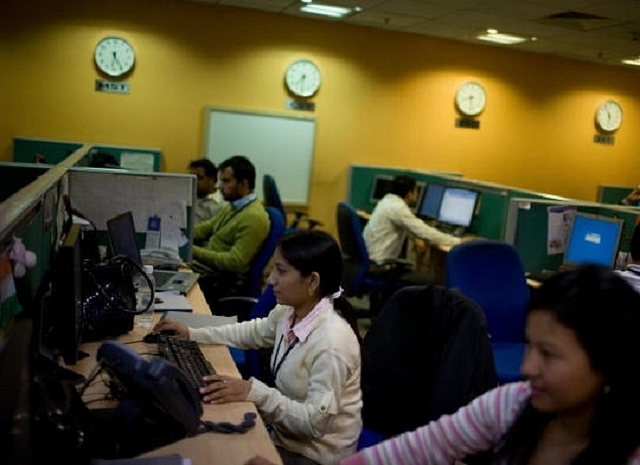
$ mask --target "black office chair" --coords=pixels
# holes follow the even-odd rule
[[[368,294],[370,301],[370,312],[374,316],[378,313],[387,298],[402,285],[400,280],[401,276],[410,269],[411,263],[406,260],[397,259],[387,261],[381,264],[371,262],[362,234],[362,222],[354,207],[349,202],[340,202],[337,206],[336,216],[338,229],[339,240],[343,256],[343,278],[342,283],[347,297],[362,297]]]
[[[287,220],[288,216],[281,199],[277,185],[273,176],[266,174],[263,177],[263,189],[264,205],[275,208],[280,211],[285,221],[286,233],[299,228],[306,222],[306,228],[311,229],[317,226],[322,226],[321,222],[317,220],[309,218],[306,213],[299,211],[292,211],[294,217],[290,224]]]

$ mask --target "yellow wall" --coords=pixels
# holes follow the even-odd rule
[[[283,112],[287,95],[283,82],[285,67],[300,56],[312,59],[320,66],[324,82],[316,98],[317,135],[309,212],[333,227],[335,204],[345,196],[349,163],[385,165],[464,172],[469,177],[592,201],[599,183],[630,185],[640,182],[640,97],[640,74],[637,70],[591,64],[488,46],[479,46],[341,24],[208,5],[184,0],[47,0],[3,0],[0,11],[0,160],[11,160],[11,137],[21,136],[162,148],[166,171],[185,172],[188,161],[199,156],[203,148],[204,107],[212,105],[259,111]],[[131,86],[130,96],[94,92],[94,80],[101,77],[93,64],[93,49],[98,40],[108,34],[120,34],[133,44],[138,58],[133,73],[125,79]],[[455,128],[454,90],[468,79],[479,80],[488,92],[488,103],[478,131]],[[622,103],[624,117],[613,146],[593,144],[595,108],[608,97]]]

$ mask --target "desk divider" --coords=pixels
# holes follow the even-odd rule
[[[72,206],[81,212],[94,222],[99,233],[100,242],[106,245],[106,220],[130,210],[133,214],[136,228],[138,244],[143,248],[147,222],[149,216],[160,215],[165,226],[171,222],[178,222],[186,243],[179,248],[180,257],[187,262],[192,258],[192,234],[194,222],[194,207],[196,200],[196,176],[188,174],[130,172],[108,169],[72,167],[69,171],[69,193]]]
[[[599,185],[597,189],[596,201],[600,203],[611,204],[619,205],[621,200],[623,199],[633,190],[635,186],[623,186],[603,185]]]
[[[557,270],[563,262],[563,253],[548,255],[547,250],[548,218],[548,208],[554,206],[570,206],[575,207],[577,212],[622,219],[625,220],[619,250],[625,252],[629,250],[629,243],[638,215],[638,211],[628,207],[607,205],[593,202],[569,201],[558,201],[539,199],[513,197],[509,203],[509,210],[505,235],[505,241],[515,246],[519,253],[526,271],[534,271],[544,269]]]

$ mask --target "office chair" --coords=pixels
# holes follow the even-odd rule
[[[365,360],[362,371],[363,409],[363,433],[358,447],[365,447],[382,439],[412,430],[446,414],[452,413],[481,394],[497,386],[498,382],[485,317],[479,305],[457,291],[433,284],[402,287],[390,297],[364,337]]]
[[[294,217],[290,225],[287,220],[287,213],[282,203],[277,185],[273,176],[266,174],[263,177],[263,189],[264,205],[278,209],[285,220],[285,226],[288,232],[293,230],[299,228],[302,223],[306,221],[308,229],[311,229],[322,224],[320,221],[309,218],[304,212],[298,211],[293,211]]]
[[[354,207],[349,202],[340,202],[337,206],[336,215],[339,239],[343,257],[343,286],[347,297],[361,297],[368,293],[370,300],[370,311],[374,316],[378,313],[387,297],[401,285],[400,278],[402,274],[409,270],[411,263],[406,260],[396,259],[380,264],[371,262],[362,233],[362,222]]]
[[[285,226],[284,219],[280,211],[273,207],[265,207],[270,220],[270,227],[268,235],[252,263],[248,275],[248,291],[246,295],[256,298],[260,297],[263,291],[264,283],[264,272],[275,250],[278,241],[285,231]]]
[[[477,240],[460,244],[452,248],[447,257],[445,265],[446,286],[450,288],[456,288],[479,304],[486,316],[496,368],[500,383],[505,383],[522,379],[520,368],[524,356],[525,342],[526,307],[529,297],[529,291],[522,262],[517,250],[511,245],[504,242],[492,240]]]
[[[251,296],[231,296],[220,299],[219,304],[228,308],[228,313],[235,313],[238,317],[239,322],[266,317],[275,306],[276,302],[273,286],[268,285],[258,298]],[[248,349],[230,348],[231,355],[244,379],[247,379],[252,376],[266,382],[269,378],[269,360],[272,349]]]

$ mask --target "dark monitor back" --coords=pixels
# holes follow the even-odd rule
[[[370,196],[370,203],[376,203],[384,197],[387,193],[391,192],[393,180],[392,176],[381,175],[377,175],[374,180]]]

